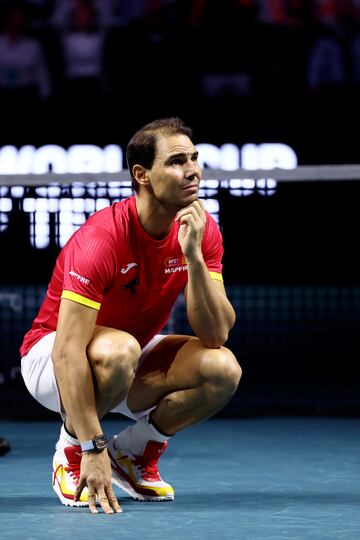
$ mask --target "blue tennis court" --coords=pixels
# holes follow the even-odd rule
[[[263,417],[242,419],[215,418],[177,434],[159,463],[163,477],[175,487],[176,497],[175,502],[155,503],[135,502],[125,493],[115,488],[124,513],[112,515],[91,515],[87,509],[63,507],[51,487],[51,460],[60,425],[55,421],[25,422],[0,421],[0,434],[9,439],[12,447],[11,452],[0,458],[0,518],[2,539],[34,540],[49,539],[107,537],[142,539],[169,537],[173,540],[186,538],[207,539],[227,539],[238,538],[243,540],[314,539],[358,540],[360,536],[360,461],[359,457],[360,441],[359,421],[353,418],[295,417]],[[127,421],[110,418],[103,421],[107,436],[127,426]]]

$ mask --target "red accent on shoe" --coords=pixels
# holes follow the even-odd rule
[[[73,479],[78,481],[80,477],[80,470],[82,454],[81,453],[80,446],[76,445],[72,446],[64,447],[64,452],[68,462],[68,466],[65,467],[66,472],[68,472]]]
[[[59,468],[60,470],[62,466],[60,463],[56,469],[53,474],[53,485],[55,485],[55,480],[60,486],[59,480],[58,482],[57,474],[59,470]]]
[[[162,481],[158,469],[158,459],[166,449],[169,443],[165,442],[161,443],[154,441],[149,441],[146,446],[143,455],[135,455],[134,464],[140,467],[144,480],[151,482]]]

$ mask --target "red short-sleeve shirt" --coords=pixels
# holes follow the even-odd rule
[[[135,197],[132,196],[95,213],[75,232],[59,254],[45,298],[29,332],[25,335],[20,351],[21,356],[25,355],[34,344],[46,334],[56,330],[60,302],[61,298],[66,298],[98,310],[97,324],[123,330],[132,334],[143,347],[155,334],[159,333],[166,323],[176,299],[187,283],[187,265],[178,241],[179,223],[175,222],[167,236],[160,240],[153,239],[142,228],[137,214]],[[206,213],[207,221],[202,243],[202,250],[205,262],[212,277],[221,280],[223,247],[222,236],[218,226],[210,214]]]

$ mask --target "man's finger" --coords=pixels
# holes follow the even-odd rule
[[[77,501],[79,500],[82,492],[86,484],[85,480],[83,479],[84,480],[79,480],[79,482],[77,485],[74,495],[74,500]]]
[[[111,487],[106,490],[107,494],[108,500],[112,508],[118,513],[122,512],[122,509],[118,502],[117,498],[114,493],[112,487]]]
[[[107,497],[105,492],[103,488],[98,491],[98,500],[104,512],[108,514],[113,513],[114,513],[114,511],[111,507],[109,503],[108,497]]]
[[[196,201],[190,205],[189,206],[182,209],[176,214],[175,221],[179,221],[181,222],[184,217],[187,216],[192,216],[193,219],[200,218],[205,223],[206,219],[204,204],[202,201]]]
[[[96,496],[95,492],[89,490],[88,493],[88,502],[89,508],[91,513],[98,513],[98,511],[96,507]]]
[[[192,204],[193,206],[196,210],[200,217],[203,217],[203,215],[205,211],[205,205],[203,201],[204,200],[199,199],[195,201]]]

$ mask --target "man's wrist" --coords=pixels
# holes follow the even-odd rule
[[[97,435],[92,439],[85,441],[81,442],[81,444],[80,444],[82,452],[100,453],[101,452],[107,448],[107,440],[105,435],[104,434],[101,434]]]
[[[186,257],[186,262],[188,266],[189,267],[194,269],[200,268],[205,266],[206,268],[206,264],[202,253],[200,250],[200,252],[192,254],[190,257]]]

